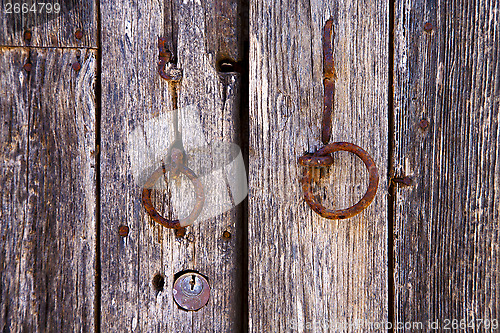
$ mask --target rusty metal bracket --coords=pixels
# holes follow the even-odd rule
[[[343,219],[351,217],[359,213],[367,207],[373,200],[377,191],[379,180],[378,171],[374,161],[367,152],[355,144],[342,142],[329,143],[332,130],[331,123],[334,98],[336,75],[333,60],[332,36],[333,20],[329,19],[324,26],[323,35],[323,63],[324,103],[322,123],[322,141],[325,146],[312,154],[306,154],[298,159],[298,163],[306,168],[303,177],[300,179],[304,195],[304,199],[313,210],[324,218],[333,219]],[[347,151],[357,155],[363,161],[369,172],[369,186],[363,198],[356,204],[346,209],[332,210],[326,208],[316,199],[312,193],[311,184],[313,177],[313,168],[318,167],[328,167],[334,163],[331,154],[337,151]]]

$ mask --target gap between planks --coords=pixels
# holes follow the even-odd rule
[[[76,50],[80,50],[84,49],[87,50],[93,50],[97,51],[100,49],[97,47],[90,47],[86,46],[78,47],[58,46],[52,47],[51,45],[50,47],[46,46],[32,46],[28,45],[20,46],[14,46],[0,45],[0,49],[17,49],[21,48],[40,49],[61,49]]]

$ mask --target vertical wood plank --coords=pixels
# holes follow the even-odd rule
[[[21,46],[28,45],[38,47],[97,47],[97,13],[95,0],[76,1],[72,0],[54,0],[36,1],[32,0],[20,1],[0,0],[2,20],[0,20],[0,46]],[[31,37],[29,41],[25,40],[25,31],[31,31]],[[83,32],[82,38],[76,38],[75,34],[78,29]],[[54,4],[59,4],[59,10],[55,9]],[[20,7],[14,7],[17,3]]]
[[[395,321],[423,323],[426,331],[430,322],[442,331],[463,320],[467,331],[492,331],[491,321],[496,320],[498,329],[500,295],[499,272],[499,213],[500,157],[499,143],[500,71],[499,48],[500,44],[499,1],[396,1],[395,12],[394,108],[395,112],[395,175],[412,177],[412,186],[398,187],[395,208]],[[415,332],[413,328],[399,331]]]
[[[0,328],[3,332],[90,331],[94,330],[95,266],[95,162],[93,152],[95,141],[95,100],[94,89],[96,69],[96,55],[94,51],[84,50],[38,49],[10,49],[0,48],[0,66],[4,71],[0,79],[0,90],[2,94],[0,101],[0,183],[2,187],[0,198],[0,237],[3,245],[0,254]],[[70,66],[79,57],[82,64],[81,71],[75,72]],[[22,68],[29,58],[33,66],[29,74]]]
[[[216,68],[217,59],[231,56],[233,61],[239,61],[239,38],[235,29],[220,31],[213,27],[212,21],[224,16],[231,21],[237,20],[238,1],[225,2],[226,11],[217,11],[223,2],[175,1],[158,2],[144,1],[137,4],[121,3],[102,3],[103,91],[101,169],[102,192],[101,197],[102,263],[102,331],[153,331],[186,332],[215,331],[225,332],[238,331],[241,324],[240,302],[241,248],[241,210],[239,206],[207,220],[199,221],[189,228],[186,237],[176,239],[173,232],[154,223],[145,212],[141,200],[142,187],[135,183],[133,168],[142,162],[137,156],[128,152],[133,130],[146,128],[153,119],[173,119],[173,106],[168,85],[157,73],[158,52],[157,37],[168,37],[167,45],[173,52],[184,75],[179,88],[178,104],[186,149],[197,139],[186,129],[199,123],[207,143],[220,142],[238,143],[239,85],[239,73],[217,73]],[[208,277],[211,287],[210,299],[207,306],[196,312],[187,312],[179,309],[173,300],[172,289],[175,274],[185,270],[196,270]],[[160,127],[154,128],[148,144],[159,148],[153,153],[164,156],[169,147],[163,143],[172,141],[169,123],[159,123]],[[187,214],[164,191],[156,191],[153,201],[162,216]],[[169,184],[172,196],[180,195],[183,202],[194,201],[193,191],[187,178]],[[188,151],[188,166],[196,170],[200,155],[196,150]],[[213,43],[229,31],[238,37],[229,44]],[[127,225],[130,229],[129,235],[123,238],[118,235],[119,225]],[[196,111],[189,120],[181,115],[190,108]],[[164,278],[164,284],[152,283],[156,276]],[[227,240],[222,237],[225,230],[233,236]],[[206,202],[222,200],[207,195]]]
[[[388,109],[387,105],[388,69],[388,1],[371,1],[366,3],[322,1],[250,1],[250,65],[249,230],[249,327],[251,332],[322,331],[327,327],[331,330],[372,331],[379,325],[385,325],[388,318],[387,297],[387,165]],[[378,193],[373,203],[357,217],[339,221],[323,219],[314,213],[304,201],[299,179],[303,171],[296,161],[305,152],[320,146],[323,93],[322,74],[322,32],[324,24],[331,16],[334,20],[334,60],[337,73],[332,141],[349,141],[361,146],[375,159],[381,177]],[[361,199],[367,185],[367,173],[361,161],[347,153],[336,153],[334,165],[320,178],[319,186],[324,205],[330,208],[346,208]]]

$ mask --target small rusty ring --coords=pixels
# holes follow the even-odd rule
[[[201,182],[193,171],[189,168],[183,165],[178,170],[192,181],[196,195],[196,202],[190,214],[185,218],[178,220],[169,220],[160,215],[156,210],[151,201],[151,191],[158,178],[163,175],[163,167],[158,168],[147,181],[143,189],[142,196],[142,202],[148,214],[154,221],[167,228],[180,229],[190,225],[197,219],[201,212],[204,204],[205,198],[203,186]],[[165,171],[170,171],[173,167],[170,165],[166,165]]]
[[[343,142],[335,142],[325,146],[315,153],[316,156],[325,156],[337,151],[348,151],[358,156],[364,163],[367,168],[369,175],[369,184],[366,193],[358,203],[346,209],[332,210],[328,209],[321,205],[311,192],[312,171],[312,167],[307,167],[304,172],[304,175],[301,181],[305,200],[314,211],[323,217],[329,219],[345,219],[356,215],[366,208],[373,200],[377,191],[379,180],[378,171],[374,161],[368,153],[355,144]]]

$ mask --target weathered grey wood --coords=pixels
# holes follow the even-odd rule
[[[250,98],[249,241],[249,327],[251,332],[328,331],[321,325],[328,325],[331,331],[374,331],[378,322],[383,326],[388,319],[387,280],[387,157],[388,115],[387,98],[388,76],[388,1],[372,1],[368,3],[316,1],[251,1],[250,16]],[[305,204],[298,178],[304,170],[296,162],[304,152],[320,146],[323,99],[322,68],[322,31],[325,23],[332,16],[334,20],[334,60],[337,75],[332,140],[353,142],[366,149],[376,162],[381,178],[376,200],[357,217],[339,221],[322,219]],[[347,153],[334,154],[335,163],[321,179],[325,207],[346,208],[361,199],[367,185],[367,173],[361,161]]]
[[[173,107],[168,85],[157,73],[158,52],[157,39],[162,36],[169,38],[168,44],[183,71],[178,101],[180,109],[193,105],[201,114],[188,121],[183,118],[183,126],[200,120],[208,142],[221,141],[238,143],[239,74],[233,73],[222,74],[216,71],[217,55],[229,47],[235,57],[239,57],[239,36],[230,46],[212,46],[221,33],[211,25],[213,18],[226,15],[234,22],[238,1],[231,2],[231,11],[217,12],[221,2],[177,1],[142,1],[136,4],[128,3],[106,2],[101,5],[102,19],[102,91],[101,200],[102,300],[101,315],[103,332],[139,332],[164,331],[171,332],[238,331],[241,324],[240,284],[241,242],[240,207],[234,208],[220,216],[200,222],[189,228],[185,238],[176,239],[172,231],[153,223],[142,206],[141,197],[142,187],[135,183],[133,167],[141,161],[127,152],[133,131],[160,117],[172,117]],[[208,305],[197,312],[186,312],[178,308],[173,299],[172,290],[174,274],[187,269],[197,270],[208,277],[212,288]],[[169,212],[180,215],[179,207],[171,207],[166,192],[156,191],[154,203],[162,215],[168,216]],[[195,197],[188,179],[182,178],[179,182],[170,183],[170,191],[182,196],[187,203]],[[155,130],[148,143],[152,146],[171,138],[166,130]],[[157,274],[164,276],[163,290],[159,290],[151,283]],[[197,152],[191,151],[187,165],[196,169]],[[130,229],[129,235],[123,238],[118,235],[119,225],[127,225]],[[168,150],[169,146],[160,146],[155,154],[162,155]],[[223,239],[221,234],[227,230],[233,235],[229,240]],[[189,141],[191,132],[184,130],[183,139]],[[220,200],[207,195],[207,200]]]
[[[95,144],[95,98],[94,89],[96,69],[96,56],[95,51],[50,49],[16,49],[0,48],[0,92],[0,182],[1,186],[0,211],[2,249],[0,253],[0,331],[5,332],[88,332],[94,330],[95,266],[95,164],[93,152]],[[71,63],[77,59],[77,52],[82,63],[82,68],[78,73],[72,70]],[[28,73],[22,68],[29,56],[33,69]]]
[[[241,54],[242,44],[241,40],[242,36],[241,34],[242,18],[240,14],[242,7],[239,1],[226,1],[216,0],[206,4],[213,16],[206,20],[206,29],[211,38],[207,40],[207,51],[216,56],[216,61],[227,60],[237,61],[241,60]]]
[[[0,0],[3,19],[0,22],[0,46],[19,46],[28,45],[27,41],[24,38],[24,31],[30,31],[32,35],[29,45],[41,47],[97,47],[97,13],[95,0],[77,1],[67,1],[63,0],[57,1],[40,1],[36,2],[38,10],[36,14],[30,11],[27,13],[6,13],[8,3],[28,4],[31,9],[35,1],[20,1]],[[41,4],[53,4],[58,2],[61,8],[59,14],[51,14],[47,13],[47,9]],[[75,32],[80,29],[83,33],[83,37],[80,39],[75,38]]]
[[[448,327],[452,329],[452,320],[467,322],[466,331],[492,331],[491,327],[479,326],[481,320],[499,320],[500,289],[499,280],[499,236],[498,232],[500,171],[499,129],[500,85],[500,33],[498,1],[431,2],[421,1],[397,1],[395,9],[395,49],[394,72],[395,148],[394,159],[396,176],[410,176],[413,180],[413,186],[397,188],[394,235],[395,253],[395,319],[399,322],[422,322],[426,332],[428,323],[438,321],[440,331],[445,329],[446,320],[451,320]],[[423,118],[431,124],[426,128],[419,127]],[[413,328],[400,331],[414,332]]]

